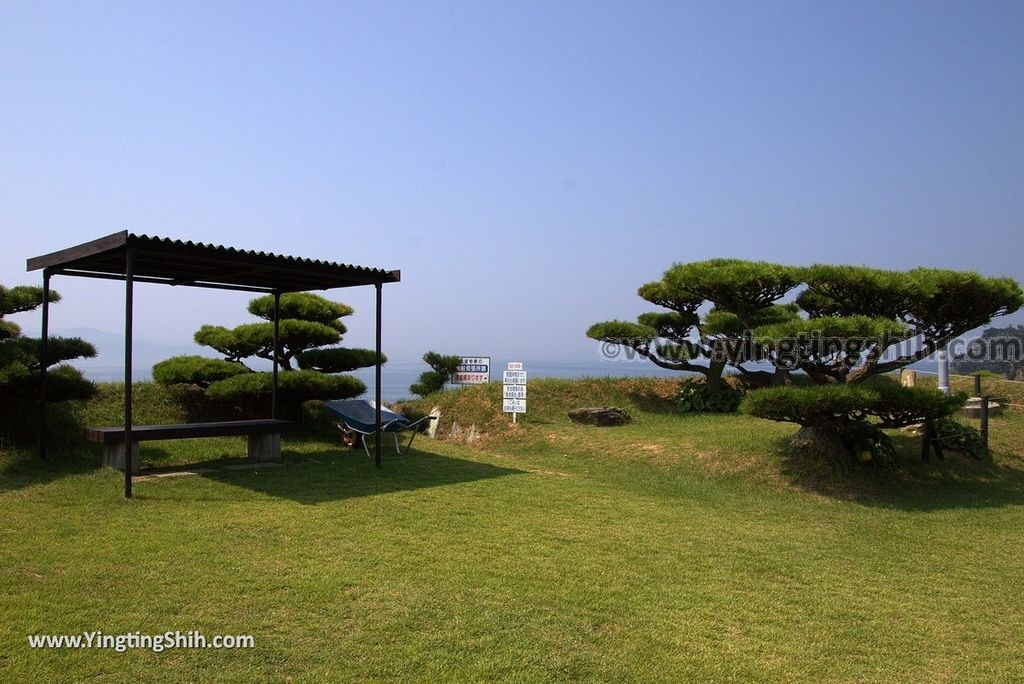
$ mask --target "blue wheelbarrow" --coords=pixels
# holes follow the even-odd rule
[[[361,443],[367,456],[371,457],[366,437],[376,434],[376,405],[373,401],[357,399],[323,401],[325,407],[341,419],[337,425],[342,433],[342,440],[348,446],[354,448]],[[413,422],[401,415],[382,406],[380,410],[381,432],[391,434],[394,438],[396,453],[403,455],[400,443],[400,434],[407,431],[411,435],[405,446],[407,453],[422,423],[436,418],[428,415]]]

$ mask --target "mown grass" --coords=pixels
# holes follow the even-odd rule
[[[6,681],[345,681],[1012,681],[1024,678],[1021,529],[1024,518],[1023,416],[994,418],[992,463],[950,458],[925,465],[915,461],[915,440],[900,438],[902,458],[892,469],[833,469],[787,457],[782,444],[793,427],[739,416],[672,415],[657,386],[638,381],[531,382],[529,415],[514,429],[483,400],[495,392],[493,386],[434,398],[451,419],[477,424],[487,437],[474,447],[418,438],[411,458],[388,457],[379,472],[365,456],[316,439],[286,439],[284,466],[138,481],[133,501],[121,499],[118,472],[75,465],[80,458],[46,470],[25,462],[14,469],[20,481],[0,488],[0,672]],[[35,651],[27,647],[27,634],[179,630],[256,636],[252,650]],[[573,426],[564,415],[570,407],[610,403],[628,406],[635,419],[629,426],[603,429]],[[189,461],[195,455],[168,441],[162,462]]]

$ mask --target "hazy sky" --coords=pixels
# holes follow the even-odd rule
[[[925,264],[1024,278],[1024,3],[1014,2],[428,2],[392,3],[0,2],[0,283],[41,283],[40,273],[25,273],[25,259],[122,230],[402,270],[403,283],[385,287],[385,350],[395,359],[415,358],[428,350],[512,358],[598,358],[597,345],[583,335],[593,321],[633,317],[651,308],[634,291],[675,262],[726,256],[793,263],[840,262],[901,269]],[[171,344],[187,343],[202,322],[232,325],[247,320],[245,295],[140,285],[136,297],[137,335]],[[53,327],[122,328],[122,285],[110,282],[56,277],[64,302],[53,309]],[[331,292],[356,308],[346,343],[372,346],[372,289]]]

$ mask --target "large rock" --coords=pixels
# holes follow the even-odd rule
[[[569,411],[568,416],[573,422],[599,426],[612,426],[621,425],[630,422],[631,418],[625,410],[615,407],[593,407],[589,408],[581,408]]]
[[[982,405],[983,399],[980,397],[970,397],[965,402],[961,409],[958,410],[957,414],[968,418],[980,419],[982,411]],[[1001,414],[1004,408],[1001,404],[995,401],[989,400],[988,404],[989,416],[996,416]]]

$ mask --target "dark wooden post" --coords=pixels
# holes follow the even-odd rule
[[[124,376],[125,389],[124,400],[124,493],[126,498],[132,498],[132,467],[133,463],[132,430],[133,419],[132,410],[132,367],[133,305],[134,253],[129,249],[126,253],[125,278],[126,287],[125,296],[125,352],[124,361],[125,365]]]
[[[378,469],[382,467],[382,460],[381,453],[382,445],[381,422],[381,377],[382,355],[381,349],[382,343],[382,283],[376,283],[376,331],[375,402],[375,465]]]
[[[273,369],[272,392],[272,405],[271,418],[277,419],[277,399],[278,389],[280,344],[279,333],[280,291],[274,291],[273,328]]]
[[[938,435],[933,428],[932,435],[932,447],[936,455],[940,460],[944,460],[944,453],[941,440]]]
[[[973,396],[981,396],[982,388],[982,380],[981,376],[976,374],[974,377],[974,391]]]
[[[984,448],[988,453],[989,441],[989,399],[988,395],[981,395],[980,418],[980,434]]]
[[[40,352],[40,404],[38,450],[41,461],[46,459],[47,417],[47,368],[49,325],[50,273],[48,269],[44,269],[43,278],[43,291]]]
[[[927,462],[930,460],[930,455],[932,443],[933,430],[931,418],[925,420],[922,441],[921,455],[922,461]]]

